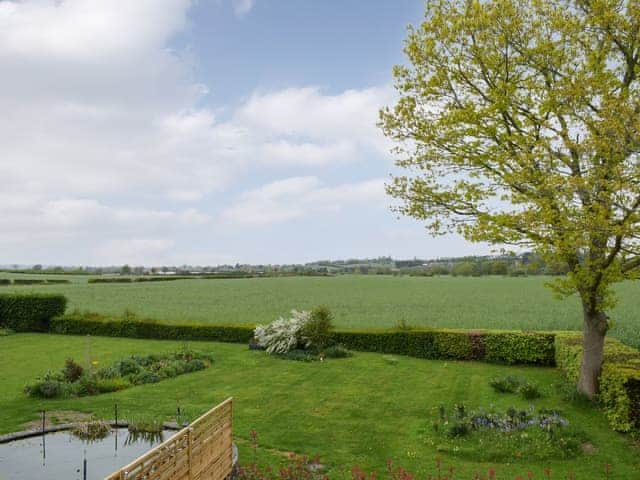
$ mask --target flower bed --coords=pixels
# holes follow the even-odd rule
[[[86,369],[71,359],[67,360],[63,369],[56,371],[49,371],[40,378],[25,387],[25,393],[31,397],[44,398],[51,398],[94,395],[122,390],[137,385],[154,383],[180,375],[205,369],[211,365],[213,359],[210,354],[183,349],[177,352],[144,356],[135,355],[120,360],[108,367],[96,370]]]

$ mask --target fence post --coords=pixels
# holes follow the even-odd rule
[[[193,476],[192,469],[192,430],[194,430],[190,427],[187,431],[187,437],[188,459],[188,476],[189,480],[192,480]]]

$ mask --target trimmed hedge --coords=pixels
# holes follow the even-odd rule
[[[610,425],[616,430],[624,432],[635,431],[640,431],[640,352],[632,347],[625,345],[613,338],[607,338],[605,345],[605,355],[602,373],[600,379],[600,391],[598,396]],[[556,362],[569,382],[574,384],[578,382],[582,357],[582,336],[575,334],[557,334],[555,344]]]
[[[17,278],[13,280],[13,284],[16,285],[41,285],[46,283],[46,280],[42,279],[25,279]]]
[[[199,277],[189,276],[166,276],[162,277],[143,277],[135,278],[133,282],[150,282],[167,281],[186,280],[193,279]]]
[[[50,320],[54,317],[64,314],[67,300],[63,295],[47,294],[32,294],[28,295],[8,294],[2,294],[0,297],[0,326],[20,332],[29,331],[41,331],[45,332],[49,330]]]
[[[97,283],[132,283],[132,278],[128,277],[120,278],[122,277],[110,277],[108,278],[92,278],[88,279],[88,283],[92,284]]]
[[[406,355],[420,358],[435,359],[480,360],[494,363],[511,364],[523,364],[554,365],[554,334],[539,332],[493,331],[471,331],[438,329],[435,330],[385,331],[337,331],[332,333],[333,340],[349,349],[382,353]]]
[[[554,365],[554,334],[533,332],[440,330],[373,331],[335,331],[331,333],[331,343],[340,344],[348,349],[410,356],[429,359],[481,360],[496,363]],[[249,325],[171,324],[128,314],[121,318],[106,317],[100,314],[77,311],[52,320],[50,328],[52,333],[159,339],[206,340],[239,343],[248,343],[253,337],[254,327]]]
[[[180,340],[206,340],[235,343],[248,343],[253,337],[253,327],[242,325],[179,324],[168,324],[149,319],[142,319],[131,315],[124,318],[110,318],[96,314],[74,312],[70,314],[52,319],[50,325],[50,332],[61,334],[88,335],[116,337]]]
[[[9,279],[0,279],[0,286],[4,286],[9,285],[11,284],[11,280]]]

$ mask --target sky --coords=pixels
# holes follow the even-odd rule
[[[420,23],[424,10],[423,0],[33,0],[0,2],[0,264],[91,265],[211,265],[227,263],[296,263],[316,260],[361,257],[427,258],[487,253],[486,246],[470,244],[455,236],[432,238],[418,221],[399,217],[390,210],[393,200],[384,193],[384,184],[396,170],[390,144],[376,125],[379,109],[394,102],[392,66],[403,62],[402,47],[407,25]]]

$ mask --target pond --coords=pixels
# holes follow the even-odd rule
[[[0,480],[40,480],[77,479],[100,480],[134,460],[154,446],[171,437],[176,432],[167,430],[159,434],[140,436],[130,434],[126,428],[113,429],[105,439],[91,442],[80,440],[67,431],[51,433],[41,436],[18,440],[0,445]],[[85,458],[87,474],[84,478],[84,462]]]

